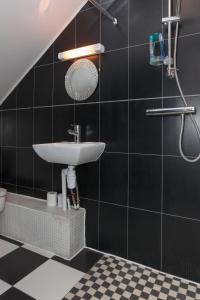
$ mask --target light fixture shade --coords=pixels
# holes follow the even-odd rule
[[[58,59],[63,61],[65,60],[69,60],[81,57],[84,57],[92,55],[100,54],[105,52],[105,48],[102,44],[98,43],[96,44],[95,44],[79,48],[74,49],[59,53],[58,55]]]

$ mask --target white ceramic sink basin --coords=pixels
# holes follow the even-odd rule
[[[60,142],[58,143],[36,144],[33,147],[38,156],[46,161],[53,163],[65,164],[74,166],[86,163],[95,161],[100,157],[103,152],[105,148],[105,143],[97,142],[73,143],[75,142]]]

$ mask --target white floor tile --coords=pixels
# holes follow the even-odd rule
[[[29,295],[38,300],[42,300],[46,299],[51,300],[60,300],[64,297],[66,293],[70,291],[73,286],[84,276],[84,273],[76,270],[72,268],[57,262],[50,259],[27,276],[16,284],[15,287]]]
[[[0,295],[1,295],[8,290],[11,286],[5,282],[1,280],[0,281]]]
[[[5,241],[1,239],[0,240],[0,258],[6,255],[16,249],[20,247],[9,242]]]
[[[24,248],[31,251],[39,254],[48,258],[52,258],[55,254],[46,250],[44,250],[40,248],[27,244],[25,244],[24,246],[23,244],[23,248]]]

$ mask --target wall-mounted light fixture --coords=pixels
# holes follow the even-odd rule
[[[58,55],[58,59],[63,61],[65,60],[69,60],[82,57],[94,55],[103,53],[105,52],[105,48],[102,44],[98,43],[99,44],[95,44],[79,48],[74,49],[59,53]]]

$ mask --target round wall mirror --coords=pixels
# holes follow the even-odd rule
[[[98,83],[98,72],[96,67],[94,63],[87,59],[80,59],[73,63],[68,70],[65,77],[65,87],[68,94],[71,98],[78,101],[82,101],[87,99],[93,94],[97,87]]]

